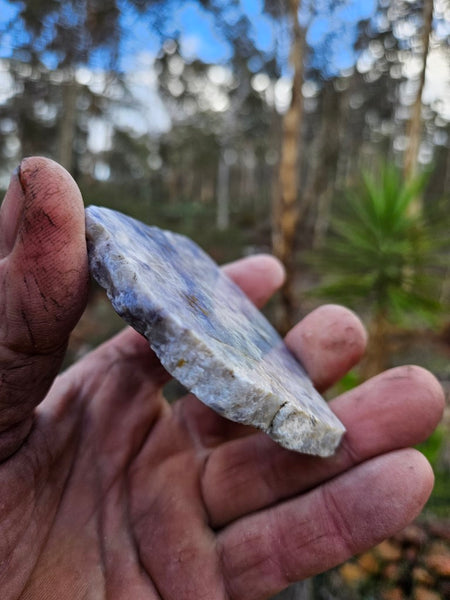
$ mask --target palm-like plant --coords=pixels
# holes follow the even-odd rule
[[[372,375],[386,366],[387,352],[386,344],[388,331],[392,323],[404,323],[411,317],[428,320],[436,318],[441,304],[439,300],[441,249],[437,229],[421,215],[412,211],[413,201],[424,191],[425,179],[424,175],[405,182],[395,167],[383,166],[377,176],[363,172],[360,187],[346,195],[333,219],[325,247],[319,258],[319,263],[325,276],[325,283],[319,290],[320,295],[345,303],[354,308],[366,312],[369,319],[370,344],[366,364],[365,375]]]

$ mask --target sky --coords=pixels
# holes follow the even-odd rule
[[[327,34],[339,27],[339,35],[335,36],[327,61],[330,75],[335,75],[342,69],[346,69],[355,64],[356,58],[353,47],[357,32],[356,25],[358,21],[374,14],[377,0],[348,0],[345,5],[335,10],[331,17],[322,7],[324,0],[315,0],[318,15],[311,23],[308,30],[308,43],[313,46],[321,44]],[[213,17],[196,2],[187,0],[174,10],[168,29],[174,33],[179,32],[182,53],[187,60],[198,58],[205,62],[214,63],[225,63],[231,58],[232,49],[224,37],[215,26]],[[282,53],[283,45],[280,41],[279,25],[263,12],[263,0],[240,0],[241,10],[248,18],[251,24],[251,36],[257,48],[263,52],[271,52],[278,41]],[[128,32],[123,45],[122,66],[127,71],[134,56],[144,49],[149,52],[157,53],[160,43],[158,36],[138,16],[129,11],[123,15],[124,30]],[[228,22],[232,24],[240,14],[231,8],[226,15]],[[286,66],[288,48],[284,46]]]
[[[179,32],[182,51],[186,59],[198,58],[205,62],[216,63],[222,63],[227,61],[231,58],[232,50],[228,43],[216,28],[213,17],[196,2],[188,0],[181,3],[178,9],[173,11],[172,17],[168,29],[174,32]],[[260,50],[267,52],[273,48],[275,43],[275,32],[273,20],[262,12],[263,0],[240,0],[242,12],[249,18],[252,26],[252,38]],[[159,37],[135,15],[128,11],[123,18],[124,29],[132,34],[125,40],[124,49],[124,58],[130,58],[138,50],[144,48],[149,51],[157,52],[159,47]],[[231,24],[239,17],[240,13],[231,7],[226,12],[227,21]]]
[[[170,120],[157,94],[157,81],[151,65],[161,46],[161,38],[142,17],[128,8],[122,10],[121,25],[123,33],[119,62],[119,69],[126,74],[134,95],[140,106],[140,121],[124,108],[116,119],[132,122],[140,132],[156,130],[163,131],[170,127]],[[166,26],[167,34],[178,35],[182,56],[189,61],[197,58],[207,63],[226,66],[232,55],[232,49],[225,37],[216,27],[213,16],[193,0],[175,2]],[[339,23],[339,34],[335,38],[326,61],[328,73],[333,75],[355,63],[356,58],[352,49],[356,34],[356,24],[359,19],[369,17],[375,9],[375,0],[347,0],[347,6],[338,10],[332,18],[321,15],[325,0],[315,0],[315,7],[319,14],[311,23],[308,33],[308,42],[312,45],[320,45],[324,38]],[[240,0],[240,9],[228,4],[225,14],[226,21],[232,26],[242,14],[246,15],[251,25],[251,36],[258,49],[263,52],[271,52],[276,45],[280,53],[280,62],[285,65],[283,71],[284,77],[275,88],[274,94],[277,107],[286,108],[289,101],[290,88],[289,83],[290,70],[288,58],[289,46],[286,31],[280,31],[280,25],[263,12],[264,0]],[[105,52],[99,51],[92,56],[88,65],[94,84],[100,85],[105,64]],[[0,36],[0,57],[9,58],[17,41],[16,35],[20,35],[20,26],[11,33]],[[13,21],[18,11],[17,4],[4,0],[0,0],[0,26]],[[108,139],[108,131],[99,132],[104,125],[96,123],[91,139]],[[0,79],[0,99],[8,93],[8,77],[6,73]],[[54,57],[47,55],[46,62],[48,67],[53,68],[55,64]],[[86,77],[86,68],[81,68],[79,75],[82,79]],[[224,105],[216,94],[217,106]],[[256,74],[258,65],[251,65]],[[313,0],[304,0],[305,4]]]
[[[187,60],[198,58],[205,62],[216,63],[225,63],[231,58],[232,50],[224,37],[215,26],[213,17],[196,2],[192,0],[185,0],[172,10],[167,30],[179,33],[182,52]],[[362,18],[367,18],[374,13],[376,0],[349,0],[330,17],[321,10],[322,0],[314,1],[318,15],[311,23],[308,33],[308,41],[312,46],[320,44],[324,37],[339,24],[339,34],[334,41],[327,61],[335,75],[341,68],[347,68],[356,61],[352,48],[356,33],[356,23]],[[122,47],[120,66],[126,71],[132,68],[134,58],[143,52],[156,54],[160,46],[159,37],[140,16],[127,8],[122,14],[122,25],[125,35]],[[241,11],[247,16],[251,24],[251,35],[257,47],[264,52],[269,52],[275,47],[279,26],[267,15],[263,13],[263,0],[240,0]],[[17,5],[6,0],[0,0],[0,26],[6,22],[10,22],[18,12]],[[12,35],[4,35],[0,40],[0,57],[9,57],[15,42]],[[226,19],[232,25],[239,16],[239,11],[230,6],[226,13]],[[101,66],[102,59],[101,52],[93,60],[92,67]],[[52,67],[52,59],[48,56],[48,66]],[[312,0],[305,0],[306,4]]]
[[[139,120],[125,109],[115,118],[125,122],[133,122],[140,132],[156,130],[163,131],[170,127],[170,120],[158,96],[156,76],[151,66],[161,46],[160,37],[143,18],[129,9],[122,11],[121,24],[124,34],[120,52],[119,67],[127,76],[134,95],[140,106]],[[331,16],[326,9],[329,0],[302,0],[305,7],[311,2],[315,9],[315,17],[311,20],[310,13],[298,15],[303,24],[308,19],[307,42],[316,51],[314,55],[325,76],[333,76],[362,62],[354,50],[358,22],[375,14],[377,0],[347,0],[338,5]],[[182,55],[188,61],[197,58],[212,65],[226,65],[232,55],[232,49],[222,33],[217,29],[212,16],[193,0],[175,1],[165,30],[172,35],[178,34]],[[257,47],[264,52],[269,52],[276,46],[284,63],[283,78],[276,84],[274,92],[281,109],[288,107],[290,91],[290,73],[288,57],[288,37],[279,24],[263,13],[263,0],[240,0],[240,10],[229,5],[225,15],[229,24],[234,25],[242,10],[251,23],[251,35]],[[429,102],[441,97],[442,113],[450,120],[450,68],[442,56],[434,55],[430,57],[424,100]],[[97,51],[92,57],[90,63],[80,70],[79,77],[90,76],[94,85],[101,85],[105,64],[105,54]],[[20,35],[20,26],[13,33],[0,35],[0,58],[10,57],[17,40],[14,35]],[[17,4],[4,0],[0,0],[0,27],[14,19],[17,12]],[[8,75],[0,69],[0,103],[10,89]],[[108,139],[108,131],[99,131],[105,124],[98,123],[91,139]],[[53,68],[53,57],[47,56],[48,67]],[[331,38],[331,43],[325,46],[324,42]],[[434,0],[438,5],[446,0]],[[405,69],[412,68],[410,64]]]

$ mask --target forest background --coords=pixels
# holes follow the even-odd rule
[[[50,155],[68,169],[81,188],[86,203],[116,208],[144,221],[190,235],[220,263],[259,251],[274,252],[286,266],[287,283],[266,311],[281,333],[322,300],[343,302],[358,311],[368,326],[371,340],[365,361],[332,391],[340,391],[387,367],[413,362],[433,370],[448,390],[450,382],[450,235],[450,1],[444,0],[115,0],[30,1],[0,0],[0,188],[6,189],[10,173],[24,155]],[[72,337],[68,361],[91,349],[121,326],[99,290],[93,286],[90,305]],[[447,411],[443,424],[424,448],[437,472],[436,490],[425,513],[441,520],[450,517],[450,419]],[[389,581],[388,588],[414,589],[410,579],[407,584]],[[441,573],[429,588],[450,584]],[[357,578],[356,589],[367,584],[366,578]]]

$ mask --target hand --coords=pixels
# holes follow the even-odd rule
[[[444,399],[439,385],[427,371],[409,366],[386,372],[333,401],[332,407],[349,431],[335,456],[326,460],[285,451],[264,434],[220,418],[190,394],[170,407],[160,392],[168,377],[144,339],[128,328],[55,379],[70,332],[86,305],[87,275],[83,204],[75,184],[61,167],[45,159],[25,159],[13,179],[0,213],[0,290],[2,310],[0,354],[0,586],[2,599],[74,599],[254,600],[266,598],[293,582],[327,569],[399,530],[419,513],[432,488],[433,474],[422,454],[406,448],[429,436],[441,416]],[[303,363],[321,391],[341,377],[362,356],[366,333],[353,313],[336,306],[324,306],[309,315],[287,335],[286,342]],[[258,305],[262,305],[282,282],[281,266],[272,258],[261,256],[238,261],[226,268],[228,273]]]

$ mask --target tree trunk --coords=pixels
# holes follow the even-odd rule
[[[319,195],[316,202],[317,205],[316,214],[313,231],[313,241],[312,245],[314,250],[320,250],[324,245],[329,226],[331,207],[332,207],[333,193],[332,185],[330,183],[328,188]]]
[[[280,328],[283,332],[287,331],[295,320],[297,304],[295,299],[294,286],[295,262],[294,258],[295,244],[295,235],[299,220],[298,198],[300,182],[299,172],[300,154],[300,139],[302,126],[303,108],[302,88],[304,72],[303,62],[306,32],[301,28],[298,17],[298,13],[300,6],[300,0],[289,0],[289,10],[292,26],[291,62],[294,70],[291,102],[283,120],[283,132],[278,179],[278,188],[274,196],[272,223],[272,241],[274,254],[281,260],[286,270],[286,282],[281,291],[282,313]]]
[[[432,29],[433,13],[433,0],[423,0],[423,23],[422,46],[422,62],[418,88],[414,103],[412,109],[410,119],[407,126],[407,131],[409,140],[404,159],[404,177],[408,180],[414,177],[417,171],[418,158],[422,134],[422,120],[421,116],[422,106],[422,98],[425,82],[427,61],[429,52],[430,38]],[[419,211],[418,201],[412,205],[412,210]]]
[[[223,150],[220,155],[219,160],[217,182],[217,202],[216,225],[219,231],[223,231],[229,228],[229,207],[230,209],[229,192],[230,166],[226,156],[226,150]]]
[[[77,84],[74,73],[70,69],[68,80],[62,86],[62,112],[59,132],[58,149],[58,162],[70,172],[73,172],[73,152],[76,122],[77,100]]]
[[[301,215],[308,211],[314,213],[313,234],[313,245],[315,249],[320,247],[324,239],[328,226],[329,216],[336,178],[337,165],[339,157],[340,139],[340,128],[341,96],[335,90],[332,84],[324,84],[321,111],[321,123],[319,132],[316,136],[316,142],[305,191],[302,198]]]
[[[374,315],[368,329],[368,344],[366,354],[361,366],[361,376],[362,380],[368,379],[382,372],[388,367],[389,355],[389,324],[386,317],[386,310],[380,309]]]

